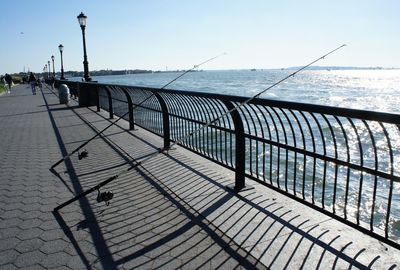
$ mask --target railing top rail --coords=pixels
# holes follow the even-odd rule
[[[299,110],[307,112],[315,113],[360,119],[384,122],[393,124],[400,125],[400,114],[381,112],[366,110],[337,107],[296,102],[288,101],[275,100],[263,98],[257,98],[248,103],[251,104],[256,104],[265,106],[278,107],[286,109]],[[154,92],[192,96],[207,98],[217,99],[225,101],[240,102],[245,101],[250,97],[221,94],[193,91],[169,89],[164,89],[141,86],[124,85],[88,82],[77,82],[81,83],[100,86],[112,86],[123,87],[128,90],[129,88],[146,90]]]

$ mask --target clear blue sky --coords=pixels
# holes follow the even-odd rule
[[[90,70],[107,69],[150,69],[154,70],[177,69],[186,69],[207,59],[224,52],[228,53],[203,66],[204,69],[263,68],[277,68],[302,65],[332,49],[344,43],[349,45],[317,65],[400,67],[400,0],[281,0],[277,1],[257,0],[208,0],[194,1],[172,0],[125,0],[111,1],[91,0],[45,1],[2,0],[0,21],[1,29],[0,56],[0,74],[18,72],[25,70],[40,72],[53,54],[56,58],[56,70],[60,68],[58,45],[62,43],[64,47],[64,70],[83,70],[83,55],[81,31],[76,17],[82,11],[88,16],[86,34],[88,57]]]

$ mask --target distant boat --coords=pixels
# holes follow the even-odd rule
[[[256,69],[252,68],[254,69],[249,70],[252,71],[256,71]]]

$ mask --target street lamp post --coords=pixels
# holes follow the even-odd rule
[[[83,65],[84,63],[84,77],[85,81],[91,81],[90,75],[89,74],[89,70],[87,58],[86,47],[85,36],[85,32],[86,22],[87,16],[84,15],[82,11],[77,17],[79,23],[82,31],[83,42],[84,58]]]
[[[65,79],[64,76],[63,61],[63,54],[62,56],[64,46],[61,43],[58,47],[60,52],[61,60],[61,78],[59,79],[63,80]]]
[[[50,80],[51,76],[51,74],[50,76],[51,72],[51,68],[50,61],[48,61],[48,77]]]
[[[55,78],[55,73],[54,60],[55,59],[54,55],[51,56],[53,67],[53,78]]]

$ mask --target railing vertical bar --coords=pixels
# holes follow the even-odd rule
[[[257,119],[257,125],[255,125],[255,131],[260,130],[262,139],[263,138],[265,138],[264,130],[262,127],[261,120],[258,113],[257,113],[256,109],[258,109],[259,108],[254,105],[253,104],[249,106],[253,112],[253,113]],[[256,162],[256,168],[257,178],[260,178],[259,165],[260,161],[259,163],[259,142],[257,139],[256,144],[256,152],[255,156]],[[263,150],[264,150],[265,149],[265,145],[263,142]],[[264,177],[264,172],[263,170],[262,176]],[[257,132],[256,135],[257,136],[258,136]],[[264,151],[262,153],[263,155]],[[265,156],[264,154],[263,157]],[[264,179],[265,181],[265,178]]]
[[[169,115],[167,105],[162,97],[159,93],[154,91],[153,93],[159,102],[160,107],[161,105],[163,124],[163,132],[164,144],[164,148],[167,149],[170,147],[170,134]]]
[[[317,164],[316,162],[317,160],[315,156],[312,157],[313,161],[313,165],[312,170],[313,170],[312,181],[312,203],[315,204],[315,190],[316,176],[316,172]],[[318,122],[316,119],[315,115],[312,112],[308,113],[310,114],[314,121],[317,126],[318,126]],[[310,132],[313,134],[314,134],[314,130],[315,129],[311,129]],[[313,143],[315,146],[315,142],[314,135],[313,135]],[[316,147],[315,149],[314,147],[314,153],[318,152],[317,151]]]
[[[235,129],[235,151],[236,149],[235,158],[235,163],[236,167],[235,176],[235,191],[239,191],[245,187],[245,157],[244,153],[245,149],[245,137],[243,124],[243,120],[238,110],[231,111],[234,107],[236,105],[228,101],[224,101],[225,105],[230,112],[230,114],[234,123]]]
[[[223,132],[222,129],[219,129],[219,136],[217,136],[217,146],[219,143],[219,150],[217,154],[217,160],[218,160],[222,163],[226,164],[226,159],[224,159],[224,155],[223,144],[224,146],[223,139],[223,134],[227,133],[225,131]],[[221,105],[217,100],[211,99],[212,104],[213,102],[214,109],[215,107],[218,112],[217,113],[218,115],[222,115],[226,112],[222,110]],[[219,119],[218,124],[221,127],[225,127],[226,129],[225,117],[221,118],[223,119]],[[218,158],[219,155],[219,160]]]
[[[212,156],[215,160],[220,161],[218,158],[218,140],[217,138],[218,130],[216,129],[212,126],[209,127],[212,129],[211,136],[212,140],[211,141],[212,151],[211,149],[212,155]],[[207,99],[207,104],[211,113],[210,118],[211,116],[210,120],[218,118],[218,120],[216,121],[215,121],[214,125],[219,126],[220,126],[220,118],[217,117],[220,116],[219,115],[216,110],[215,106],[213,104],[212,99]]]
[[[289,118],[286,112],[281,108],[279,108],[279,109],[285,117],[288,124],[289,125],[293,141],[293,145],[296,149],[297,148],[295,134],[294,129],[292,123]],[[285,178],[285,185],[287,188],[288,174],[289,174],[288,167],[288,161],[289,159],[288,150],[286,150],[286,159]],[[295,175],[296,168],[295,163],[296,165],[296,151],[295,154],[294,162],[294,166],[293,170]],[[296,190],[295,183],[296,181],[294,177],[293,182],[293,189],[294,195]],[[287,140],[286,144],[289,145],[289,141]]]
[[[122,88],[122,90],[124,93],[126,97],[128,104],[128,108],[129,126],[129,130],[134,130],[134,122],[133,109],[133,105],[131,97],[128,92],[125,88]]]
[[[269,107],[265,107],[266,111],[271,119],[272,122],[274,126],[275,132],[275,138],[278,143],[280,141],[279,136],[279,132],[277,127],[276,122],[269,109],[267,108]],[[273,182],[272,172],[273,170],[273,153],[274,148],[271,144],[270,155],[270,180],[272,184]],[[280,188],[280,184],[278,180],[277,183],[278,188]],[[278,152],[278,158],[279,156],[279,151]],[[279,178],[276,179],[279,180]],[[277,149],[279,150],[279,148]],[[279,177],[279,174],[278,175]]]
[[[225,135],[226,137],[226,132],[221,129],[216,128],[216,136],[217,134],[216,141],[216,159],[223,164],[228,165],[228,161],[225,157],[226,149],[226,141],[224,141]],[[222,115],[226,113],[225,106],[226,105],[222,104],[220,100],[216,99],[210,99],[210,101],[217,115]],[[227,126],[225,117],[218,119],[218,127],[226,128]]]
[[[107,88],[109,87],[105,87],[104,89],[108,97],[108,101],[109,113],[109,119],[113,119],[113,114],[114,116],[113,110],[113,106],[112,97],[109,89]]]
[[[269,139],[271,139],[271,129],[269,128],[269,124],[265,115],[262,111],[260,107],[256,104],[253,106],[258,109],[256,110],[259,112],[255,112],[255,108],[254,111],[257,117],[259,125],[260,125],[261,133],[262,138],[265,138],[264,128],[262,123],[263,123],[259,116],[260,115],[262,116],[269,135]],[[266,150],[265,143],[263,143],[262,146],[262,171],[263,179],[264,183],[266,181],[265,176],[266,172],[265,163]],[[259,158],[257,156],[257,162]]]
[[[304,133],[302,124],[301,123],[295,112],[293,110],[289,109],[289,110],[294,118],[299,128],[301,136],[303,147],[304,151],[306,149],[306,145]],[[294,186],[296,187],[297,183],[296,184],[297,176],[297,152],[295,152],[294,155],[295,160],[294,167],[294,177],[293,175],[294,182]],[[295,143],[295,147],[299,147],[297,145],[297,137],[294,137]],[[296,195],[297,189],[295,188],[294,191],[294,195]],[[305,159],[305,154],[304,157]]]
[[[177,124],[178,119],[176,115],[179,115],[178,106],[176,106],[176,101],[173,95],[166,94],[164,97],[166,102],[168,105],[169,110],[172,115],[170,115],[170,121],[171,127],[170,125],[171,132],[170,137],[175,141],[180,137],[178,133],[179,131],[178,126],[178,122]]]
[[[274,179],[272,174],[273,172],[273,167],[274,147],[271,143],[270,146],[270,181],[272,185],[274,183]],[[276,141],[279,141],[279,135],[277,127],[275,121],[270,112],[266,107],[266,111],[268,112],[269,116],[273,123],[275,132],[275,137]],[[279,184],[278,182],[278,186],[279,188]]]
[[[370,230],[373,231],[374,231],[374,225],[373,227],[374,219],[374,215],[376,202],[377,184],[377,179],[378,181],[377,175],[374,175],[373,194],[372,199],[372,203],[370,219]],[[378,160],[377,149],[374,136],[372,132],[368,123],[364,120],[362,120],[363,123],[366,127],[368,131],[371,141],[373,148],[374,155],[375,161],[375,170],[379,169],[378,168]]]
[[[284,145],[287,145],[287,136],[286,129],[280,116],[274,107],[271,107],[276,117],[279,121],[281,129],[279,130],[283,131],[284,139]],[[278,147],[278,151],[277,156],[278,156],[277,165],[277,177],[278,187],[280,187],[280,183],[281,179],[280,174],[281,166],[280,162],[281,158],[281,147]],[[285,164],[286,169],[287,167],[287,149],[282,150],[286,152]],[[286,193],[288,191],[287,186],[287,181],[285,181],[285,189]],[[280,142],[279,138],[278,141],[279,142]],[[284,179],[287,180],[287,179],[288,178]]]
[[[303,154],[303,168],[302,187],[302,199],[304,200],[306,199],[305,196],[306,178],[307,168],[307,158],[306,154]],[[314,136],[312,132],[311,125],[304,113],[305,112],[299,111],[298,111],[306,124],[308,131],[308,133],[311,137],[312,146],[313,146],[312,152],[315,152],[315,145]],[[304,138],[303,142],[304,144],[304,150],[307,150],[307,143]]]
[[[242,118],[245,125],[243,126],[246,126],[247,130],[244,131],[245,134],[251,134],[251,130],[248,117],[245,112],[244,110],[247,110],[247,107],[248,105],[240,107],[237,110]],[[248,155],[249,166],[250,170],[250,173],[253,177],[252,162],[252,141],[251,139],[247,139],[248,143],[248,146],[245,146],[249,148]],[[246,157],[245,155],[245,160],[247,160]],[[247,145],[247,142],[244,144]]]
[[[185,102],[183,102],[179,95],[174,95],[178,100],[179,98],[179,106],[177,102],[177,107],[184,106],[185,103],[186,105],[186,109],[185,118],[188,118],[193,120],[197,120],[196,115],[196,111],[197,113],[198,109],[195,102],[193,101],[197,98],[193,97],[187,97],[185,98]],[[189,143],[188,147],[194,150],[198,151],[198,146],[197,142],[198,138],[198,134],[196,133],[189,137]],[[193,121],[190,121],[190,130],[186,130],[186,134],[190,134],[197,128],[193,127],[196,125]],[[188,121],[190,120],[185,120]]]
[[[173,98],[176,99],[179,104],[180,105],[176,104],[175,109],[176,114],[182,117],[176,117],[177,119],[176,118],[177,125],[176,123],[177,135],[176,140],[179,140],[179,138],[186,138],[185,140],[180,143],[186,146],[189,146],[188,141],[191,138],[187,138],[187,134],[190,134],[188,130],[186,125],[187,121],[185,120],[188,116],[188,112],[190,112],[191,111],[190,106],[190,101],[189,97],[178,95],[173,95]]]
[[[390,182],[388,199],[388,203],[387,207],[385,225],[385,238],[389,238],[389,226],[391,209],[393,192],[393,181],[391,178]],[[389,160],[390,168],[390,174],[393,175],[394,171],[394,165],[393,151],[390,138],[386,128],[385,127],[382,123],[383,122],[379,122],[379,123],[382,128],[386,138],[388,146],[389,152],[390,162]],[[400,126],[399,129],[400,131]]]
[[[97,97],[96,104],[96,111],[99,112],[100,112],[100,98],[99,91],[100,91],[99,87],[100,89],[99,85],[96,85],[96,99]],[[72,88],[74,89],[71,91],[75,92],[73,93],[75,97],[77,97],[77,93],[76,89]]]
[[[363,178],[363,174],[364,173],[360,172],[359,184],[359,188],[357,204],[357,210],[356,219],[357,225],[360,225],[360,209],[362,196]],[[363,150],[361,141],[360,136],[356,127],[352,119],[348,118],[347,118],[352,126],[352,127],[355,132],[357,138],[360,155],[360,166],[363,166],[364,163],[363,158]]]
[[[199,120],[199,118],[197,112],[201,110],[200,109],[197,104],[198,103],[202,101],[200,101],[198,102],[196,97],[190,97],[189,109],[188,113],[190,114],[191,119],[198,120]],[[200,134],[196,133],[192,136],[192,140],[194,148],[198,151],[199,147],[199,135]],[[197,129],[197,125],[193,122],[192,123],[192,130],[189,132],[192,132],[196,130]]]
[[[345,139],[346,151],[347,163],[351,162],[350,161],[350,150],[347,133],[344,128],[341,120],[336,116],[334,116],[334,117],[339,125],[343,135],[344,141]],[[351,168],[347,167],[347,173],[345,191],[345,203],[343,211],[344,211],[344,218],[347,219],[347,215],[348,195],[349,191],[350,173],[350,169]]]
[[[193,112],[194,116],[193,116],[195,120],[204,122],[204,118],[202,113],[205,111],[204,108],[203,106],[202,108],[202,103],[203,103],[202,99],[197,97],[193,97],[194,99],[193,104],[194,108],[195,108]],[[197,133],[196,132],[197,140],[198,142],[197,147],[201,153],[206,154],[206,152],[203,144],[204,140],[204,129],[201,134]],[[197,129],[201,126],[199,124],[195,124],[195,129]]]
[[[327,124],[329,129],[331,133],[331,137],[333,141],[335,159],[339,158],[338,157],[337,147],[337,143],[335,133],[329,120],[326,116],[325,114],[321,114],[323,118]],[[334,181],[333,191],[332,206],[332,210],[334,214],[335,212],[336,195],[337,191],[337,180],[338,166],[336,162],[334,165],[335,166],[334,173],[334,177],[333,175]],[[325,162],[325,169],[326,167],[326,160]],[[325,174],[326,176],[326,172],[325,170]]]
[[[249,156],[250,164],[250,172],[252,176],[253,174],[253,163],[254,165],[253,159],[255,159],[255,174],[258,179],[258,162],[257,158],[258,154],[258,143],[257,139],[255,143],[256,144],[255,149],[256,147],[256,155],[254,158],[253,151],[253,147],[252,141],[254,141],[250,139],[249,149],[249,153],[250,157]],[[256,126],[253,115],[250,111],[249,109],[252,105],[251,104],[247,104],[247,106],[243,106],[244,110],[246,111],[245,115],[247,115],[246,119],[247,121],[245,122],[249,122],[248,118],[249,119],[250,119],[253,126],[253,128],[250,127],[250,123],[248,123],[249,129],[249,134],[255,133],[254,134],[257,138],[258,136],[257,128]]]
[[[323,153],[324,158],[327,154],[326,150],[325,135],[321,126],[320,122],[313,112],[311,114],[315,121],[317,125],[319,131],[322,144],[323,152]],[[325,208],[325,198],[326,180],[326,171],[327,163],[324,159],[323,177],[322,175],[323,182],[322,180],[322,191],[321,198],[322,208]]]
[[[198,98],[199,102],[196,104],[200,107],[198,113],[199,111],[199,120],[203,122],[203,124],[207,123],[207,111],[205,107],[204,106],[203,98]],[[206,139],[206,135],[208,138],[208,128],[202,130],[202,147],[204,155],[209,156],[208,153],[208,144]]]

